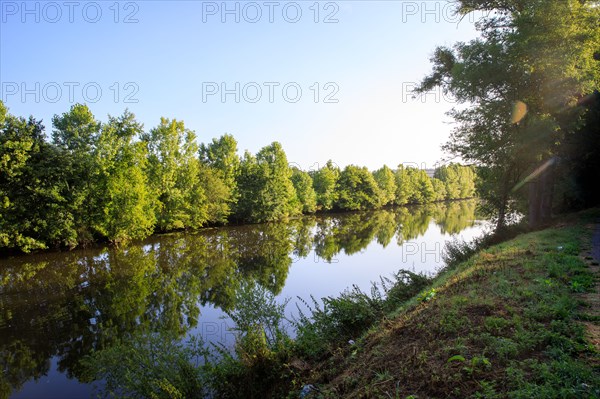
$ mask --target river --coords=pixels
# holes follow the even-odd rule
[[[467,240],[481,234],[487,223],[476,218],[474,200],[420,206],[306,217],[285,222],[206,229],[198,232],[158,235],[123,248],[101,247],[63,252],[46,252],[0,259],[0,348],[3,373],[0,382],[0,397],[21,398],[88,398],[94,393],[92,381],[87,381],[82,359],[93,351],[105,349],[126,334],[153,329],[167,330],[182,337],[198,334],[206,341],[231,346],[235,339],[225,312],[235,308],[236,291],[247,282],[260,283],[282,301],[290,297],[288,312],[294,312],[296,298],[335,296],[352,285],[368,290],[372,282],[402,269],[431,274],[443,266],[441,254],[445,242],[455,236]]]

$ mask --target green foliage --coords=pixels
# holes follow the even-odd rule
[[[21,178],[28,172],[25,168],[32,154],[38,148],[34,148],[34,143],[40,140],[35,137],[41,135],[37,131],[34,121],[26,122],[22,119],[18,119],[9,115],[7,121],[6,114],[6,109],[0,102],[0,164],[2,171],[0,175],[0,225],[0,247],[17,247],[26,252],[33,249],[45,247],[45,243],[30,236],[33,232],[27,231],[27,217],[25,211],[29,201],[28,195],[24,196],[18,192],[25,183]]]
[[[207,210],[207,221],[210,223],[226,224],[233,211],[232,208],[235,204],[234,193],[230,185],[229,187],[225,180],[216,168],[204,165],[200,165],[198,178],[204,189],[204,193],[206,198]]]
[[[233,136],[226,134],[217,139],[213,139],[211,143],[207,144],[201,144],[199,152],[200,160],[203,166],[200,169],[200,180],[203,184],[208,205],[207,213],[209,221],[213,223],[226,223],[236,204],[238,195],[237,184],[237,177],[239,170],[240,161],[237,151],[237,143]]]
[[[156,204],[156,199],[148,189],[147,177],[145,173],[146,163],[146,150],[141,143],[132,141],[142,133],[142,127],[135,119],[134,115],[126,111],[120,118],[109,117],[108,123],[102,126],[102,130],[98,139],[95,154],[98,173],[95,188],[95,195],[98,200],[101,212],[94,224],[94,229],[111,241],[118,243],[147,237],[152,233],[155,222],[154,208]]]
[[[285,319],[284,313],[287,302],[280,304],[277,303],[272,292],[259,284],[248,283],[243,285],[236,291],[236,308],[227,313],[235,324],[235,329],[243,334],[247,332],[251,334],[256,333],[255,329],[263,331],[265,345],[269,348],[274,349],[283,344],[287,337],[283,323]]]
[[[395,201],[397,187],[394,173],[390,168],[385,165],[373,173],[374,178],[378,185],[381,193],[380,204],[383,206],[394,203]]]
[[[475,173],[472,167],[455,164],[450,164],[439,167],[435,170],[435,178],[442,182],[444,185],[446,195],[445,199],[452,200],[452,199],[467,198],[473,197],[475,193]]]
[[[313,186],[313,180],[309,174],[296,168],[292,168],[292,173],[291,180],[302,209],[302,213],[315,213],[317,206],[317,196]]]
[[[570,0],[563,1],[545,0],[531,2],[462,0],[457,2],[460,15],[479,10],[485,14],[476,25],[482,36],[465,43],[458,43],[451,48],[438,46],[432,58],[433,70],[422,82],[417,92],[425,92],[437,86],[467,106],[454,109],[451,113],[458,125],[444,148],[451,154],[476,165],[479,177],[477,191],[486,204],[485,209],[496,218],[497,227],[501,229],[509,222],[508,217],[515,211],[525,211],[528,201],[531,221],[550,217],[555,170],[553,157],[559,154],[574,154],[565,138],[577,131],[586,108],[581,99],[595,91],[600,85],[600,70],[596,53],[600,47],[600,31],[597,27],[600,10],[593,2]],[[447,196],[468,194],[470,187],[462,194],[454,185],[456,177],[447,170]],[[583,162],[597,170],[598,166],[593,160]],[[579,147],[579,154],[589,154],[589,148]],[[596,142],[591,147],[597,149],[597,141],[581,140],[579,144]],[[591,132],[596,130],[593,121],[586,129]],[[558,170],[571,167],[559,165]]]
[[[417,301],[422,302],[427,302],[432,300],[436,297],[437,291],[433,288],[427,290],[420,293],[417,297]]]
[[[447,268],[453,268],[469,259],[483,248],[477,239],[469,242],[455,238],[451,240],[446,241],[442,255],[445,264]]]
[[[77,104],[72,106],[69,112],[54,116],[52,120],[54,129],[52,135],[54,144],[62,153],[62,166],[65,170],[66,186],[63,192],[67,204],[65,212],[73,222],[73,227],[77,236],[76,242],[83,243],[94,241],[95,232],[92,227],[100,216],[100,209],[95,193],[97,178],[97,167],[93,153],[100,133],[101,125],[95,118],[86,105]]]
[[[391,278],[381,278],[381,283],[372,285],[370,293],[365,293],[356,286],[343,292],[337,297],[330,297],[322,298],[322,305],[311,296],[311,304],[299,298],[309,311],[309,315],[299,308],[299,316],[295,323],[297,334],[295,342],[297,349],[302,356],[310,358],[318,358],[322,356],[328,351],[353,339],[360,337],[363,333],[386,315],[394,311],[401,305],[410,299],[431,282],[428,277],[405,270],[401,270]]]
[[[425,288],[431,284],[431,277],[422,274],[418,274],[405,270],[400,270],[394,275],[394,279],[382,278],[381,284],[386,294],[386,298],[384,306],[386,312],[392,312],[396,310],[404,303],[408,301]]]
[[[463,369],[468,375],[472,375],[482,371],[488,370],[492,368],[492,364],[489,359],[484,356],[474,356],[468,363],[468,365],[464,366]]]
[[[26,252],[36,249],[56,245],[76,246],[78,237],[75,226],[72,205],[68,200],[73,198],[68,181],[75,179],[67,155],[63,150],[46,142],[43,133],[44,128],[41,123],[31,118],[27,120],[7,114],[0,128],[0,161],[2,168],[0,175],[0,247],[9,248],[17,248]]]
[[[407,169],[403,165],[399,165],[395,172],[396,193],[394,203],[396,205],[404,205],[408,203],[409,199],[412,195],[414,188],[411,183],[409,175]]]
[[[213,389],[218,393],[219,397],[263,397],[269,392],[274,396],[273,390],[285,375],[285,368],[282,362],[287,356],[289,346],[291,342],[284,325],[285,318],[284,313],[287,302],[281,304],[277,303],[273,294],[263,286],[252,284],[243,284],[236,294],[236,309],[227,313],[235,323],[238,334],[236,338],[235,350],[234,354],[222,348],[218,352],[219,356],[205,367]]]
[[[412,168],[405,168],[408,184],[412,187],[410,190],[410,194],[408,197],[408,203],[417,204],[422,204],[432,202],[435,198],[435,194],[431,179],[430,179],[425,170]]]
[[[317,201],[318,209],[326,211],[332,209],[337,200],[337,194],[336,187],[340,174],[339,168],[333,164],[333,163],[330,159],[324,167],[316,171],[312,172],[313,186],[317,195]]]
[[[222,176],[228,186],[235,192],[235,179],[240,161],[237,151],[237,142],[232,135],[226,134],[217,139],[212,139],[212,142],[206,145],[201,143],[199,150],[200,158],[201,162],[216,169],[221,172]]]
[[[464,362],[466,360],[464,356],[460,355],[455,355],[451,357],[446,361],[449,363],[455,361]]]
[[[253,155],[247,152],[241,160],[237,154],[237,141],[229,134],[197,146],[195,132],[185,128],[183,121],[161,118],[160,124],[147,132],[127,109],[120,117],[109,116],[106,123],[99,123],[86,105],[76,104],[67,113],[53,116],[52,142],[46,140],[43,126],[39,121],[14,117],[0,104],[0,199],[0,249],[18,249],[24,252],[51,247],[74,247],[101,240],[119,244],[146,237],[156,232],[201,228],[209,224],[225,224],[232,220],[239,222],[261,222],[276,221],[298,215],[331,210],[370,210],[384,206],[437,201],[443,198],[443,189],[439,180],[429,178],[424,171],[400,166],[396,171],[385,166],[372,173],[364,167],[348,166],[342,171],[330,161],[318,170],[308,173],[289,167],[285,152],[279,143],[273,143]],[[318,244],[328,260],[340,247],[330,240]],[[377,230],[378,240],[388,244],[395,231],[389,227]],[[473,182],[467,178],[459,181],[460,195],[467,195]],[[413,234],[408,224],[400,236]],[[464,167],[451,165],[459,170]]]
[[[158,198],[158,204],[156,208],[157,230],[165,231],[189,227],[194,228],[200,227],[207,221],[207,208],[204,190],[199,178],[200,174],[200,164],[197,156],[198,150],[194,132],[186,129],[182,121],[172,120],[161,118],[160,124],[143,135],[142,139],[148,149],[148,178],[151,189]]]
[[[343,210],[362,210],[376,208],[380,205],[380,199],[381,197],[380,190],[373,176],[366,167],[360,167],[349,164],[341,173],[335,189],[338,191],[336,207]]]
[[[188,342],[181,342],[164,331],[154,333],[138,334],[124,340],[118,344],[104,350],[95,353],[84,361],[90,378],[103,380],[105,384],[102,388],[103,396],[122,398],[142,398],[163,399],[204,398],[208,393],[207,385],[200,366],[202,361],[206,361],[208,354],[202,341],[195,338]]]
[[[443,201],[446,199],[447,195],[447,191],[446,186],[443,181],[439,179],[434,177],[432,180],[432,188],[434,193],[433,196],[433,201]]]
[[[239,197],[236,214],[239,219],[255,222],[262,222],[278,220],[300,213],[298,201],[294,187],[291,181],[292,172],[283,149],[279,143],[275,142],[260,150],[255,157],[246,152],[241,162],[238,180]]]

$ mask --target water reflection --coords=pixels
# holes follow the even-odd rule
[[[433,220],[444,234],[455,234],[472,225],[476,217],[474,200],[427,206],[304,218],[288,222],[212,229],[192,234],[175,234],[153,237],[143,242],[120,249],[102,248],[61,253],[48,253],[0,260],[0,365],[3,371],[0,383],[0,397],[7,397],[32,379],[40,378],[48,373],[54,359],[58,371],[83,382],[89,381],[79,360],[93,351],[109,347],[126,335],[158,329],[181,336],[200,323],[202,307],[208,305],[225,310],[234,309],[237,290],[246,282],[257,282],[276,295],[294,281],[286,281],[290,267],[295,261],[308,257],[311,253],[328,262],[334,261],[338,254],[352,255],[364,250],[373,241],[385,248],[396,238],[396,244],[400,245],[424,234]]]

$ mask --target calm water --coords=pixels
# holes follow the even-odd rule
[[[93,391],[80,360],[92,351],[109,347],[124,334],[158,328],[171,331],[180,335],[201,334],[206,341],[231,345],[235,338],[223,312],[235,308],[235,292],[246,281],[256,282],[266,287],[281,300],[292,298],[288,310],[293,311],[295,298],[334,296],[354,284],[364,289],[381,276],[388,276],[402,268],[431,274],[443,265],[440,254],[445,241],[456,235],[467,240],[481,233],[485,223],[476,219],[473,200],[445,204],[304,218],[290,222],[210,229],[197,233],[162,235],[121,249],[101,248],[60,253],[47,253],[0,260],[0,356],[3,373],[0,382],[0,397],[23,398],[89,398]]]

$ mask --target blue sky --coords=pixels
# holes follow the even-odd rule
[[[416,163],[430,167],[443,156],[440,147],[451,131],[450,119],[443,114],[454,104],[437,92],[414,100],[408,92],[430,69],[429,59],[436,45],[448,45],[476,37],[470,16],[459,23],[447,1],[273,1],[243,2],[163,1],[64,1],[0,1],[0,67],[1,97],[13,114],[42,118],[49,133],[53,114],[65,112],[75,102],[87,103],[98,119],[105,121],[107,114],[119,115],[128,107],[149,130],[163,117],[182,119],[203,143],[226,132],[235,135],[241,150],[254,152],[273,141],[282,142],[290,161],[307,170],[332,159],[339,165],[356,164],[375,169],[383,164]]]

